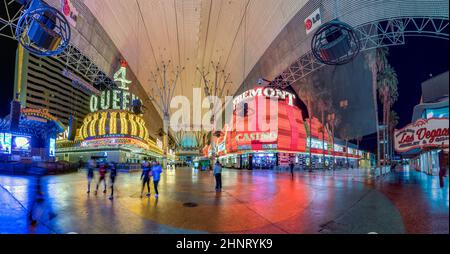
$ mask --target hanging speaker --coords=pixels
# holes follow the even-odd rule
[[[57,55],[64,51],[69,44],[71,36],[70,26],[64,15],[59,11],[53,7],[50,6],[41,0],[22,0],[18,2],[24,4],[26,11],[23,11],[21,16],[16,25],[16,38],[22,46],[30,52],[40,57]]]
[[[10,130],[13,131],[18,131],[19,129],[20,120],[21,116],[21,103],[18,101],[15,100],[11,102],[10,117]]]
[[[321,63],[329,65],[340,65],[348,63],[356,57],[360,51],[361,47],[359,39],[354,29],[349,25],[338,20],[334,20],[322,25],[314,35],[311,42],[311,47],[314,57]]]
[[[69,121],[68,138],[68,140],[73,141],[75,140],[77,127],[77,123],[76,119],[72,116],[70,116]]]

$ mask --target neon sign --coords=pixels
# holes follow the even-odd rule
[[[45,119],[51,121],[57,121],[57,118],[50,114],[48,110],[49,109],[37,109],[27,108],[23,108],[22,110],[21,108],[21,113],[26,116],[33,116]]]
[[[289,92],[274,88],[266,87],[267,88],[259,87],[261,88],[257,88],[249,90],[238,96],[233,100],[233,103],[234,109],[242,102],[255,97],[259,96],[263,96],[267,98],[277,98],[280,100],[287,100],[289,106],[293,106],[294,101],[296,97],[295,95]]]
[[[90,101],[90,111],[95,112],[101,110],[106,110],[110,109],[117,110],[123,110],[132,111],[132,104],[137,100],[142,103],[139,97],[132,93],[128,91],[129,89],[128,85],[132,82],[126,79],[126,75],[127,71],[126,67],[128,62],[121,60],[121,67],[114,75],[114,81],[119,82],[118,89],[113,89],[102,92],[100,96],[92,95]]]
[[[449,125],[448,118],[432,118],[430,119],[420,119],[414,123],[409,125],[402,129],[395,131],[395,150],[398,152],[406,152],[417,148],[430,147],[439,147],[443,145],[448,147],[449,141]]]
[[[10,133],[0,133],[0,154],[11,154],[11,150],[12,136]]]
[[[126,79],[127,69],[126,70],[127,64],[128,63],[124,60],[122,60],[120,61],[121,65],[121,68],[114,74],[114,78],[113,76],[115,82],[119,82],[120,83],[119,88],[124,90],[128,90],[129,89],[128,86],[131,82],[131,81]]]
[[[50,138],[49,145],[49,156],[51,157],[55,157],[55,153],[56,141],[54,138]]]
[[[90,101],[90,111],[95,112],[101,110],[106,110],[110,109],[117,110],[123,110],[132,111],[132,102],[136,100],[140,100],[136,95],[124,90],[116,89],[111,90],[103,91],[100,96],[92,95]]]
[[[278,134],[275,132],[272,132],[268,133],[250,133],[238,134],[236,137],[236,141],[239,142],[259,141],[260,142],[276,142],[278,137]]]

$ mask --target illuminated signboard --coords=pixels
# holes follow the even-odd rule
[[[344,152],[344,150],[343,146],[342,146],[335,144],[334,147],[334,151],[337,152]]]
[[[432,147],[440,147],[444,146],[448,147],[449,141],[449,118],[433,118],[431,119],[420,119],[414,123],[408,125],[404,128],[399,130],[395,130],[394,139],[395,137],[395,150],[400,153],[405,152],[419,148]]]
[[[293,106],[294,105],[294,101],[296,97],[295,95],[289,92],[282,90],[274,88],[266,87],[267,88],[259,87],[261,88],[257,88],[249,90],[238,96],[234,98],[233,103],[234,109],[242,102],[258,96],[263,96],[267,98],[277,98],[280,100],[287,100],[289,106]]]
[[[22,136],[14,136],[12,137],[12,141],[11,148],[12,146],[12,151],[23,152],[29,152],[31,149],[31,139],[30,137]]]
[[[78,12],[75,8],[71,2],[71,0],[61,0],[61,6],[62,12],[64,16],[70,24],[71,26],[76,27],[77,22]]]
[[[236,141],[240,142],[245,141],[250,141],[269,142],[276,142],[278,137],[278,134],[275,132],[271,132],[269,133],[250,133],[238,134],[236,137]]]
[[[317,9],[310,15],[306,18],[304,22],[305,26],[306,34],[308,34],[315,30],[317,28],[322,24],[321,20],[321,16],[320,9]]]
[[[311,148],[326,150],[328,149],[328,145],[327,142],[323,142],[322,140],[313,139],[311,140],[312,144],[312,147],[310,144],[310,140],[308,137],[307,142],[307,147],[311,147]],[[323,144],[325,148],[326,149],[323,149]]]
[[[110,109],[117,110],[123,110],[132,111],[132,101],[138,100],[142,102],[137,96],[133,94],[128,91],[119,89],[114,89],[112,90],[103,91],[100,96],[92,95],[90,101],[90,111],[95,112],[101,110],[106,110]]]
[[[114,81],[120,83],[119,88],[125,90],[129,90],[128,85],[131,84],[131,81],[126,79],[127,69],[126,70],[127,64],[128,63],[124,60],[122,60],[120,61],[121,65],[120,69],[114,74]]]
[[[276,144],[263,144],[262,148],[265,149],[277,149],[278,147],[278,145]]]
[[[136,146],[145,149],[149,149],[148,144],[144,141],[133,138],[124,138],[116,137],[118,138],[110,137],[108,138],[97,139],[91,140],[86,140],[81,143],[81,147],[94,147],[113,146],[128,145],[132,146]]]
[[[238,150],[252,150],[252,146],[250,145],[240,145],[242,146],[238,146]]]
[[[56,139],[52,138],[50,138],[49,145],[49,156],[51,157],[55,157],[55,151],[56,143]]]
[[[139,101],[142,106],[142,101],[135,95],[129,91],[129,85],[131,81],[126,79],[127,69],[126,70],[127,62],[123,60],[120,60],[121,66],[119,70],[114,74],[114,81],[119,83],[118,86],[119,89],[115,89],[103,91],[100,96],[92,95],[90,101],[90,108],[91,112],[95,112],[101,110],[106,110],[110,109],[117,110],[124,110],[131,111],[132,109],[133,102]]]
[[[21,113],[29,119],[31,119],[39,121],[46,120],[53,121],[57,121],[58,119],[49,113],[48,109],[38,109],[26,108],[22,108],[21,111]],[[42,118],[42,120],[37,119],[39,118]]]
[[[233,153],[238,151],[253,150],[279,150],[301,152],[306,151],[306,138],[307,134],[304,125],[304,121],[302,111],[295,103],[297,96],[293,93],[270,87],[257,87],[243,93],[235,98],[233,102],[236,111],[241,104],[248,103],[248,114],[241,115],[236,112],[229,123],[226,141],[226,149],[227,153]],[[274,99],[271,103],[276,101],[277,109],[271,107],[274,105],[266,103],[268,99]]]
[[[0,133],[0,153],[3,154],[11,154],[11,150],[12,136],[10,133]]]

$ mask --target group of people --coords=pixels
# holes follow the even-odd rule
[[[91,184],[94,178],[94,173],[98,168],[99,177],[96,186],[95,191],[95,195],[97,195],[99,190],[100,185],[103,183],[103,193],[106,194],[107,192],[107,173],[109,170],[110,187],[111,191],[110,200],[114,199],[114,185],[117,175],[117,164],[113,162],[108,163],[104,162],[97,162],[96,158],[91,158],[88,162],[87,172],[88,186],[87,194],[91,193]],[[159,197],[158,187],[163,169],[159,162],[155,161],[150,162],[147,160],[142,161],[142,172],[140,178],[142,182],[141,193],[140,197],[143,198],[145,187],[147,191],[146,197],[151,197],[151,192],[150,183],[152,179],[154,187],[155,194],[155,198]],[[222,165],[217,161],[214,166],[213,173],[215,177],[216,183],[216,191],[222,191]]]
[[[88,184],[88,189],[87,193],[88,195],[91,191],[91,183],[94,178],[94,172],[98,167],[99,176],[97,184],[96,183],[95,195],[97,195],[100,184],[103,183],[104,188],[103,193],[106,194],[107,192],[107,183],[106,176],[108,169],[110,173],[109,175],[110,181],[111,194],[109,198],[110,200],[114,199],[114,185],[117,174],[117,166],[115,162],[107,163],[103,162],[97,163],[97,160],[95,158],[91,158],[88,162],[87,174]]]
[[[117,175],[117,164],[113,162],[108,163],[104,162],[97,162],[97,158],[91,158],[88,162],[87,173],[88,187],[87,194],[90,194],[91,190],[91,184],[94,178],[94,173],[98,168],[99,177],[96,186],[95,191],[95,195],[98,195],[99,186],[103,183],[104,188],[102,193],[107,194],[107,172],[109,171],[110,186],[111,190],[110,200],[114,199],[114,185]],[[155,193],[155,197],[158,198],[159,194],[158,190],[158,186],[160,179],[161,174],[163,170],[161,165],[156,161],[149,162],[148,160],[144,160],[142,164],[142,168],[141,181],[142,179],[141,197],[142,199],[145,186],[147,186],[147,197],[151,197],[150,184],[150,180],[153,179]]]
[[[159,162],[155,161],[152,161],[151,163],[146,160],[142,163],[142,172],[141,177],[142,183],[141,194],[140,196],[142,199],[145,186],[147,186],[147,192],[146,196],[149,197],[151,196],[150,184],[150,180],[153,179],[155,194],[155,198],[158,198],[159,194],[158,189],[158,185],[160,180],[160,176],[162,172],[162,167]]]

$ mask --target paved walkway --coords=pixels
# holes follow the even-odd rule
[[[42,202],[35,202],[36,196],[35,179],[27,177],[0,176],[0,233],[55,233],[64,234],[72,232],[81,233],[185,233],[189,234],[204,233],[345,233],[448,233],[448,186],[444,189],[437,188],[436,183],[437,179],[414,172],[391,175],[380,180],[373,179],[362,170],[341,170],[333,173],[307,172],[296,173],[294,179],[287,173],[279,173],[268,171],[247,171],[225,170],[223,176],[224,189],[222,193],[214,192],[214,178],[210,172],[200,172],[184,168],[164,173],[161,180],[159,199],[151,198],[140,198],[140,173],[119,174],[116,189],[116,198],[111,202],[105,194],[93,195],[86,195],[86,178],[83,172],[59,176],[46,177],[42,179],[42,190],[45,197]],[[33,210],[33,216],[38,219],[36,226],[30,226],[26,215],[29,210]]]

